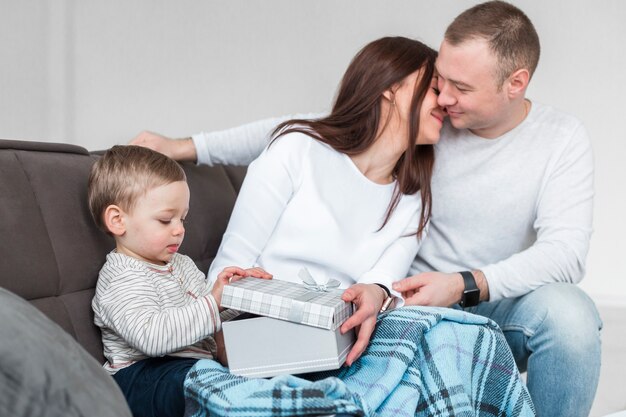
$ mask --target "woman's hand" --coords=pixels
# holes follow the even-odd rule
[[[365,350],[368,344],[376,324],[377,315],[387,295],[384,289],[374,284],[355,284],[344,291],[342,298],[344,301],[354,303],[357,309],[354,313],[341,327],[342,335],[351,329],[355,328],[357,339],[346,359],[346,363],[349,367],[360,357]]]

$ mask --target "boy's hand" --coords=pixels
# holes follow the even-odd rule
[[[221,310],[221,299],[223,291],[223,287],[234,279],[235,280],[239,279],[245,276],[247,272],[243,269],[238,267],[226,267],[223,271],[219,273],[211,291],[211,293]]]
[[[238,267],[228,267],[219,273],[211,291],[212,294],[219,307],[221,308],[221,298],[223,291],[223,287],[227,284],[245,277],[254,277],[264,279],[271,279],[272,275],[268,273],[261,268],[251,268],[245,269]]]
[[[247,274],[246,277],[253,277],[263,279],[272,279],[273,275],[267,272],[263,269],[259,267],[254,267],[256,268],[249,268],[245,270],[246,274]]]
[[[228,367],[228,362],[224,342],[223,331],[219,331],[214,335],[214,339],[216,343],[217,349],[217,355],[216,359],[223,367]]]

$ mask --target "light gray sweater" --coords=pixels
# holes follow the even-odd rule
[[[488,281],[491,300],[520,296],[544,284],[554,282],[579,282],[583,277],[592,228],[593,192],[593,160],[590,142],[583,126],[577,119],[544,105],[534,102],[530,113],[520,125],[496,139],[483,139],[466,130],[457,130],[445,123],[440,141],[436,146],[436,163],[432,181],[433,209],[429,231],[411,267],[411,274],[427,271],[450,272],[473,269],[482,269]],[[221,132],[201,133],[193,136],[199,163],[242,165],[248,164],[260,154],[267,144],[270,130],[290,116],[264,120]],[[298,115],[298,117],[309,117],[318,115]]]

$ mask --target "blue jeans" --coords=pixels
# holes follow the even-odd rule
[[[120,387],[126,399],[134,417],[183,417],[185,409],[184,381],[189,370],[197,361],[197,359],[169,357],[171,356],[145,359],[119,371],[113,377]]]
[[[573,284],[556,283],[543,286],[521,297],[484,303],[466,310],[470,312],[491,318],[501,327],[521,372],[527,371],[527,386],[539,417],[565,416],[572,417],[588,417],[595,395],[599,378],[601,351],[600,332],[602,323],[593,301],[581,290]]]

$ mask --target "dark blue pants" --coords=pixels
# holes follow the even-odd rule
[[[125,396],[134,417],[183,417],[185,408],[184,387],[184,381],[189,370],[197,361],[197,359],[169,357],[165,357],[145,359],[119,371],[113,376]]]

